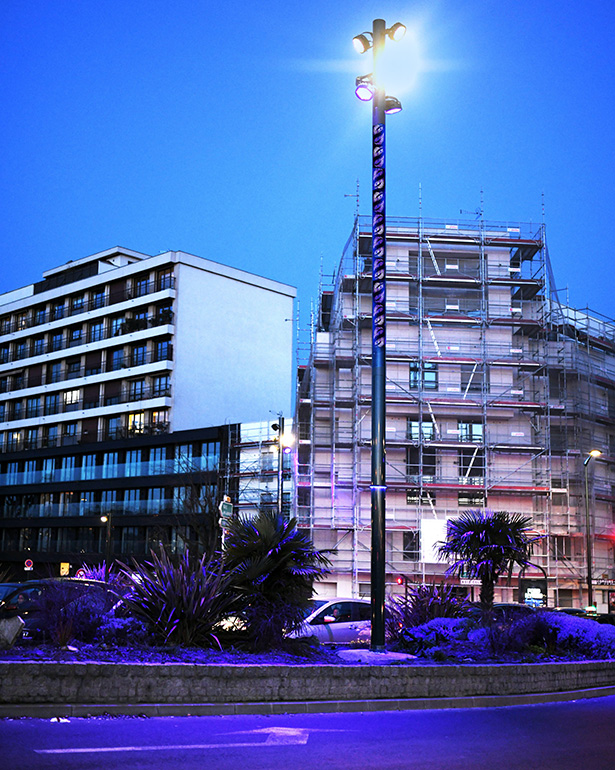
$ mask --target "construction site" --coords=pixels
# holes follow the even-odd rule
[[[441,221],[422,219],[387,219],[386,304],[386,476],[386,580],[392,586],[442,581],[447,565],[438,559],[436,547],[445,538],[447,521],[470,509],[503,510],[532,517],[533,571],[548,580],[548,606],[583,606],[588,600],[588,570],[598,611],[607,611],[615,605],[614,526],[615,494],[615,322],[595,312],[570,308],[558,298],[542,224],[487,222],[481,217],[474,221]],[[344,596],[370,595],[371,370],[372,341],[371,218],[358,217],[329,285],[322,284],[312,318],[309,346],[299,367],[295,428],[297,436],[295,503],[300,526],[309,530],[317,547],[335,549],[332,573],[320,593]],[[498,601],[519,600],[517,574],[495,587]],[[477,581],[447,577],[472,599],[478,596]]]

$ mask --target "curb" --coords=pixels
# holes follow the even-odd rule
[[[98,704],[0,704],[0,718],[43,718],[66,717],[80,718],[98,716],[141,716],[146,717],[185,716],[269,715],[365,712],[415,710],[437,710],[459,708],[489,708],[573,701],[615,695],[615,686],[569,691],[496,696],[495,695],[433,698],[332,701],[300,701],[236,703],[232,704],[198,703]]]

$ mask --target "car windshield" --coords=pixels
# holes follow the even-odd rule
[[[328,601],[321,599],[311,599],[308,605],[304,611],[304,618],[306,618],[311,614],[321,607],[325,605]]]

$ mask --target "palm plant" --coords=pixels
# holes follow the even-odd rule
[[[328,559],[323,553],[315,549],[309,537],[298,530],[296,520],[292,518],[286,521],[274,511],[262,511],[255,517],[238,517],[229,523],[224,545],[223,558],[224,567],[231,575],[252,644],[256,650],[282,646],[286,633],[298,627],[304,619],[313,590],[313,583],[327,573]]]
[[[455,562],[447,569],[447,574],[463,574],[481,581],[480,602],[484,617],[488,617],[493,607],[495,585],[500,576],[507,572],[511,574],[514,566],[526,567],[531,564],[530,559],[533,541],[530,537],[531,518],[505,511],[469,510],[459,517],[448,522],[446,540],[438,545],[439,555],[446,558],[453,558]]]

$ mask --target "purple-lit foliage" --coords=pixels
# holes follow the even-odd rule
[[[454,559],[453,564],[447,569],[447,574],[462,574],[481,580],[480,601],[485,618],[489,618],[493,606],[495,585],[499,577],[506,572],[511,573],[514,566],[526,567],[531,565],[530,558],[533,542],[530,536],[531,519],[522,515],[501,511],[479,510],[469,510],[457,518],[448,521],[446,541],[440,543],[438,549],[440,556]]]
[[[385,619],[388,638],[392,641],[397,640],[402,629],[420,625],[436,618],[454,618],[462,616],[467,610],[468,604],[466,600],[455,596],[453,586],[443,583],[438,584],[430,583],[411,588],[408,594],[408,600],[403,596],[394,595],[387,598]]]
[[[104,586],[75,584],[64,581],[49,581],[36,601],[36,611],[35,616],[38,635],[50,637],[53,642],[62,647],[74,640],[88,642],[94,639],[105,615],[110,612],[115,599],[113,595],[106,591]]]
[[[132,568],[120,563],[120,568],[130,588],[123,601],[130,614],[146,623],[158,641],[169,645],[204,646],[220,646],[214,628],[224,617],[232,612],[237,599],[230,587],[230,576],[218,561],[203,555],[196,563],[191,559],[188,549],[173,561],[163,548],[159,554],[152,552],[150,561],[142,563],[134,562]]]
[[[263,511],[253,518],[241,517],[231,520],[225,541],[224,554],[224,565],[232,576],[232,584],[238,598],[238,606],[245,621],[251,647],[256,650],[284,647],[285,634],[299,627],[305,616],[305,610],[313,592],[313,583],[327,574],[328,560],[325,554],[315,549],[309,537],[298,530],[295,519],[285,520],[275,512]]]

